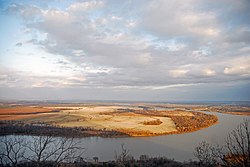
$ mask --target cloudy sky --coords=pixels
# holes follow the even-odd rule
[[[124,100],[175,101],[210,100],[214,101],[223,100],[250,100],[250,0],[218,0],[214,3],[210,0],[104,0],[97,1],[87,0],[29,0],[0,0],[0,99],[42,99],[65,100]]]

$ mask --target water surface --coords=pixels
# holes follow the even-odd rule
[[[84,157],[88,159],[92,159],[95,155],[102,161],[113,160],[116,153],[119,154],[121,151],[121,145],[123,144],[128,149],[130,154],[137,158],[141,155],[144,154],[151,156],[164,156],[180,161],[187,161],[191,159],[196,159],[193,155],[193,150],[201,141],[205,141],[211,144],[215,145],[224,143],[224,140],[228,133],[235,129],[239,123],[243,122],[244,119],[250,119],[250,116],[230,115],[229,114],[215,113],[218,117],[219,123],[212,126],[208,128],[193,132],[181,134],[168,135],[151,137],[136,137],[114,138],[108,138],[94,137],[80,138],[81,142],[86,149]],[[24,136],[29,140],[33,139],[28,136]]]
[[[199,142],[204,141],[215,145],[218,144],[223,144],[225,138],[232,130],[236,128],[239,123],[243,122],[243,120],[247,118],[250,119],[250,116],[230,115],[229,114],[215,113],[218,117],[219,123],[212,126],[208,128],[200,130],[195,132],[180,134],[169,135],[152,137],[140,137],[118,138],[111,138],[91,137],[82,139],[85,147],[87,148],[85,155],[86,157],[91,158],[94,156],[98,156],[100,160],[109,160],[114,159],[115,153],[116,151],[119,155],[121,144],[124,144],[127,149],[129,149],[131,155],[132,155],[136,158],[143,154],[146,154],[150,156],[165,156],[176,160],[183,161],[191,159],[194,159],[193,152],[194,148],[198,145]]]

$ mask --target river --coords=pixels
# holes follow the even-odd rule
[[[215,113],[218,117],[218,123],[208,128],[193,132],[181,134],[168,135],[151,137],[136,137],[114,138],[88,137],[80,139],[83,146],[86,150],[84,156],[86,159],[91,159],[95,156],[99,157],[99,160],[102,161],[113,160],[116,152],[118,155],[121,151],[121,145],[124,144],[125,148],[128,149],[130,154],[136,158],[139,158],[140,155],[144,154],[155,157],[158,156],[163,156],[180,161],[187,161],[191,159],[196,159],[193,155],[194,148],[201,142],[205,141],[213,145],[223,144],[225,138],[232,130],[236,128],[239,123],[243,122],[244,119],[250,119],[250,117],[248,116],[232,115],[219,113]],[[29,136],[24,136],[26,137],[30,139]]]

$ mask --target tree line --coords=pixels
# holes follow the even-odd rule
[[[0,134],[1,136],[6,135],[13,135],[11,134],[18,135],[45,135],[54,136],[75,137],[87,137],[91,136],[112,137],[124,137],[129,135],[114,130],[102,129],[95,129],[87,127],[63,127],[55,125],[50,125],[43,122],[29,123],[25,123],[21,121],[0,121]]]

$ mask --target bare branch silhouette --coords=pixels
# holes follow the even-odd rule
[[[199,145],[195,148],[194,155],[197,159],[198,158],[200,166],[215,166],[216,162],[216,158],[213,153],[212,148],[207,142],[203,141],[204,142],[199,143]]]
[[[36,137],[32,137],[32,141],[26,143],[25,147],[30,151],[29,155],[24,158],[34,163],[38,166],[43,166],[44,163],[48,161],[52,161],[53,162],[53,166],[56,166],[61,162],[65,161],[70,162],[83,155],[84,149],[80,144],[80,140],[77,140],[73,138],[55,138],[51,136],[34,136]]]
[[[14,167],[17,167],[18,163],[22,160],[23,160],[23,156],[24,154],[26,149],[23,144],[24,142],[23,138],[15,136],[4,136],[0,138],[0,155],[1,165],[3,166],[9,164]]]
[[[237,128],[230,133],[225,140],[225,149],[226,153],[222,159],[225,164],[229,166],[239,166],[246,167],[250,166],[250,124],[250,120],[244,120],[244,122],[240,124]]]

